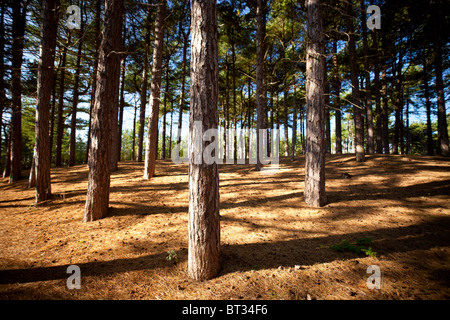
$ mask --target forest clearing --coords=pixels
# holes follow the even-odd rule
[[[111,177],[110,212],[105,218],[87,224],[82,222],[86,194],[88,171],[86,165],[52,169],[53,199],[36,206],[34,200],[34,189],[27,189],[27,180],[11,185],[3,178],[0,187],[0,257],[0,299],[301,299],[450,299],[450,163],[447,158],[385,155],[369,155],[364,163],[357,163],[352,154],[344,155],[326,155],[326,179],[329,204],[320,208],[308,207],[303,200],[305,157],[282,158],[277,174],[265,176],[255,171],[251,165],[220,165],[220,181],[221,251],[223,268],[217,277],[205,282],[194,281],[187,276],[188,220],[188,165],[175,165],[169,160],[158,160],[156,174],[152,180],[142,180],[143,163],[123,162]],[[330,247],[341,244],[344,239],[352,242],[368,238],[374,255],[340,252]],[[81,290],[69,290],[66,285],[68,265],[78,265],[81,270]],[[379,265],[382,276],[381,288],[369,290],[366,284],[369,265]],[[174,250],[178,262],[169,258]],[[350,178],[342,178],[344,172]]]

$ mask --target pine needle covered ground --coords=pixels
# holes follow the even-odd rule
[[[34,189],[28,191],[26,179],[11,185],[3,178],[0,183],[0,299],[450,299],[450,160],[438,157],[368,156],[366,163],[356,163],[353,155],[328,155],[327,160],[327,192],[329,204],[321,208],[309,208],[303,201],[304,173],[304,157],[297,157],[295,162],[282,158],[279,171],[274,175],[265,176],[253,171],[251,165],[224,165],[220,166],[221,233],[223,268],[218,278],[204,282],[194,282],[187,277],[188,166],[174,164],[169,160],[158,160],[155,178],[147,181],[142,179],[143,163],[125,162],[111,177],[110,214],[106,218],[88,223],[81,222],[86,196],[88,170],[86,165],[52,169],[52,183],[53,199],[39,206],[34,205]],[[81,272],[81,289],[69,290],[66,285],[68,265],[79,265]],[[379,266],[381,273],[381,289],[367,289],[367,268],[371,265]]]

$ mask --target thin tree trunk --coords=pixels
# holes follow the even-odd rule
[[[382,137],[382,117],[381,98],[381,94],[380,75],[379,56],[378,43],[377,36],[378,32],[375,28],[372,31],[372,39],[373,43],[372,46],[372,50],[374,53],[374,88],[375,94],[376,116],[376,154],[383,154]]]
[[[189,32],[185,34],[183,32],[184,38],[183,46],[182,69],[181,81],[180,92],[179,103],[178,124],[177,145],[177,149],[176,151],[178,155],[181,147],[181,143],[182,119],[184,108],[185,83],[187,71],[187,52],[188,46]]]
[[[352,99],[354,115],[355,131],[355,148],[356,158],[355,156],[357,162],[365,162],[364,139],[364,130],[362,113],[361,108],[358,75],[356,51],[355,36],[353,21],[354,16],[352,3],[346,3],[347,19],[347,28],[349,35],[349,42],[348,42],[350,66],[351,79],[352,91]]]
[[[146,141],[145,166],[143,179],[149,179],[154,176],[158,142],[158,125],[161,84],[163,40],[164,34],[164,25],[166,6],[166,0],[158,0],[158,6],[155,27],[155,39],[153,57],[150,104],[150,114],[148,120]]]
[[[333,53],[332,57],[333,65],[333,85],[334,97],[335,117],[335,145],[336,151],[335,149],[336,154],[342,154],[342,143],[341,114],[340,107],[341,109],[340,94],[340,89],[341,85],[339,77],[339,68],[337,56],[337,41],[335,38],[333,41]]]
[[[324,88],[325,50],[323,24],[322,9],[322,2],[319,0],[306,0],[307,12],[307,37],[308,37],[306,57],[306,115],[307,119],[306,130],[306,149],[305,182],[304,197],[305,201],[308,205],[317,207],[325,205],[327,201],[325,190],[325,157],[324,124]]]
[[[62,166],[62,143],[64,131],[64,120],[63,116],[64,104],[65,82],[66,66],[67,52],[67,48],[69,47],[71,39],[71,33],[68,31],[66,44],[63,48],[61,67],[59,85],[59,98],[58,102],[57,123],[57,133],[55,151],[55,166]]]
[[[390,153],[389,148],[389,136],[388,115],[388,104],[387,89],[387,85],[386,66],[383,66],[382,73],[382,94],[383,106],[382,113],[383,141],[384,152],[385,154],[389,154]]]
[[[149,9],[148,13],[146,29],[145,46],[144,62],[142,74],[142,81],[140,97],[140,102],[139,125],[138,135],[137,148],[136,161],[141,162],[143,153],[144,132],[145,120],[145,115],[147,100],[148,74],[149,63],[150,37],[150,27],[151,13]]]
[[[7,86],[4,80],[5,78],[5,73],[4,52],[5,48],[4,47],[4,38],[3,35],[0,39],[0,168],[2,168],[1,164],[2,154],[2,137],[1,132],[3,125],[3,111],[7,103],[6,94],[6,88]],[[0,21],[0,34],[5,35],[4,24],[5,3],[1,1],[0,8],[1,12]]]
[[[94,67],[91,96],[89,115],[88,135],[86,155],[85,162],[88,163],[89,151],[91,143],[91,137],[90,130],[91,132],[92,115],[92,111],[94,106],[95,100],[94,102],[95,97],[96,85],[97,85],[96,80],[96,76],[98,68],[98,60],[99,52],[101,37],[101,26],[100,28],[101,23],[100,18],[101,20],[101,4],[102,0],[96,0],[95,11],[95,40],[96,38],[95,44],[94,63]]]
[[[294,75],[293,95],[293,118],[292,135],[291,154],[291,161],[294,161],[294,159],[296,155],[296,149],[297,129],[297,115],[296,96],[296,79]]]
[[[125,101],[125,94],[124,90],[125,84],[126,59],[126,54],[122,57],[121,70],[121,79],[120,92],[119,111],[119,115],[118,124],[119,126],[117,134],[117,138],[118,142],[117,147],[118,148],[117,153],[117,161],[118,163],[121,159],[122,141],[122,133],[124,113]],[[123,34],[123,37],[125,37],[125,34]],[[123,47],[123,42],[122,45]]]
[[[69,155],[68,166],[74,166],[76,161],[76,123],[77,109],[79,97],[79,88],[80,76],[81,62],[83,42],[83,26],[78,33],[79,34],[78,41],[78,47],[76,65],[73,94],[72,113],[71,126],[71,130],[69,148]],[[83,25],[82,18],[81,20],[81,27]]]
[[[121,37],[123,13],[123,2],[120,0],[106,0],[103,37],[99,52],[99,60],[98,71],[96,75],[96,81],[97,81],[92,119],[91,138],[92,143],[90,147],[88,164],[89,168],[87,197],[86,202],[83,220],[85,222],[96,220],[106,216],[109,206],[110,169],[111,149],[111,109],[114,105],[114,90],[117,90],[117,80],[118,74],[117,70],[120,70],[120,58],[118,54],[121,46]]]
[[[429,88],[428,79],[428,61],[426,55],[426,50],[424,50],[423,55],[423,69],[424,93],[426,106],[427,128],[427,154],[430,155],[434,155],[433,140],[432,134],[431,117],[431,105]]]
[[[367,29],[363,22],[362,30],[363,40],[364,59],[365,89],[366,124],[367,130],[367,144],[366,146],[368,154],[374,154],[374,137],[373,118],[373,114],[371,94],[371,84],[370,79],[371,67],[369,63],[369,51],[367,35]],[[364,5],[364,0],[361,0],[362,21],[366,21],[366,9]]]
[[[189,234],[188,275],[195,280],[207,280],[216,276],[220,270],[221,265],[220,252],[219,186],[218,162],[207,164],[203,162],[199,164],[195,161],[198,155],[203,153],[206,143],[198,136],[193,127],[195,121],[200,121],[203,132],[211,128],[218,129],[218,41],[216,0],[193,0],[191,8],[192,33],[191,50],[191,98],[190,121],[190,135],[189,196],[189,219],[188,228]]]

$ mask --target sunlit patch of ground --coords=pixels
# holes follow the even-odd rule
[[[276,174],[266,176],[254,171],[251,165],[220,165],[221,233],[223,269],[217,278],[204,282],[194,282],[187,277],[188,165],[175,165],[169,160],[158,160],[156,176],[148,181],[142,179],[143,163],[126,162],[112,175],[110,200],[111,212],[106,218],[90,223],[82,223],[87,185],[87,166],[52,169],[52,191],[55,198],[39,206],[34,206],[34,190],[28,190],[25,180],[9,186],[4,178],[0,183],[0,299],[450,299],[450,163],[448,159],[433,157],[367,156],[366,163],[356,163],[353,155],[327,155],[327,193],[329,204],[321,208],[308,207],[303,201],[304,177],[304,157],[297,157],[293,163],[288,159],[281,159],[280,169]],[[342,240],[354,241],[366,238],[372,239],[370,245],[375,256],[332,250],[330,246],[340,244]],[[72,264],[80,266],[82,283],[79,291],[66,288],[67,267]],[[381,289],[368,290],[366,268],[371,265],[379,266],[382,276]],[[178,264],[166,259],[170,250],[177,252]],[[342,179],[342,173],[350,173],[351,179]]]

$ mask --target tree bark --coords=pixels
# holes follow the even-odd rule
[[[431,115],[431,105],[429,88],[428,81],[428,60],[426,54],[426,50],[424,50],[423,55],[423,74],[424,90],[425,102],[426,106],[427,128],[427,154],[430,155],[434,155],[433,140],[432,136]]]
[[[256,160],[257,158],[255,169],[257,171],[261,170],[262,164],[261,165],[260,153],[261,155],[260,149],[263,145],[260,145],[260,131],[264,126],[263,121],[264,113],[264,109],[266,101],[264,94],[265,90],[264,89],[264,42],[265,27],[264,20],[264,0],[257,0],[256,5],[257,28],[256,41],[257,41],[256,46],[256,93],[257,115],[256,141],[257,145],[256,152]]]
[[[84,222],[93,221],[101,218],[107,215],[109,204],[110,170],[111,148],[111,116],[114,103],[114,90],[117,90],[117,82],[118,72],[120,65],[120,58],[118,54],[121,46],[121,37],[123,13],[123,2],[120,0],[106,0],[105,11],[103,37],[99,52],[99,63],[96,78],[97,83],[92,117],[91,140],[88,164],[89,168],[87,196],[83,220]]]
[[[34,163],[36,175],[36,202],[38,203],[47,200],[51,197],[51,189],[50,174],[51,160],[49,152],[50,145],[49,128],[49,124],[50,102],[53,85],[54,67],[57,27],[57,9],[59,6],[59,0],[43,0],[42,5],[42,15],[43,23],[41,31],[40,60],[38,69],[37,92],[36,122],[35,131],[35,152]]]
[[[349,48],[349,57],[351,78],[352,92],[352,99],[354,115],[355,133],[355,147],[356,153],[355,158],[357,162],[365,162],[364,139],[364,129],[362,113],[361,108],[359,86],[356,51],[355,36],[353,21],[354,16],[353,9],[353,5],[350,1],[346,4],[347,18],[347,28],[349,35],[348,50]]]
[[[142,161],[143,153],[144,130],[145,122],[145,116],[147,100],[148,75],[149,61],[150,39],[150,28],[151,12],[149,9],[147,20],[145,42],[145,50],[143,66],[142,77],[142,81],[140,97],[139,122],[138,138],[137,143],[137,148],[136,161],[140,162]]]
[[[63,116],[64,104],[65,82],[66,66],[67,52],[67,48],[69,47],[71,39],[71,34],[72,33],[68,32],[66,44],[63,49],[60,75],[59,88],[58,104],[57,121],[57,133],[55,151],[55,166],[62,166],[62,143],[64,132],[64,120]]]
[[[441,9],[442,7],[441,0],[434,0],[432,2],[435,20],[434,18],[434,63],[436,78],[437,103],[438,133],[438,150],[442,156],[450,156],[446,109],[445,106],[444,85],[443,81],[442,48],[442,34],[440,22],[442,15]]]
[[[372,47],[374,59],[374,84],[375,98],[376,112],[375,110],[376,116],[376,132],[375,136],[376,146],[376,154],[383,154],[382,137],[382,115],[381,100],[381,96],[380,73],[379,58],[378,43],[377,36],[378,32],[375,28],[372,31],[372,40],[373,42]]]
[[[12,50],[11,66],[12,70],[11,75],[11,109],[10,132],[11,145],[10,154],[10,168],[9,183],[17,181],[21,178],[22,144],[22,135],[21,114],[22,110],[21,93],[22,89],[21,72],[24,44],[24,39],[26,19],[26,6],[25,1],[17,0],[12,2],[12,38],[11,52]]]
[[[319,0],[306,0],[307,12],[307,35],[308,39],[306,53],[306,115],[307,119],[306,128],[306,153],[305,176],[305,186],[304,195],[305,201],[308,205],[318,207],[325,205],[327,201],[325,190],[325,157],[324,114],[325,110],[324,99],[325,49],[322,10],[322,2]]]
[[[164,25],[166,6],[166,0],[158,0],[158,6],[155,27],[155,36],[152,71],[150,106],[150,114],[148,118],[146,141],[144,179],[149,179],[154,176],[158,142],[158,124],[161,86],[162,68],[162,53],[163,49]]]
[[[335,38],[333,41],[333,53],[332,57],[333,65],[333,83],[332,83],[334,94],[334,104],[335,110],[335,137],[336,141],[335,142],[336,154],[342,154],[342,145],[341,114],[340,107],[341,109],[340,94],[340,89],[341,85],[339,75],[339,68],[337,56],[337,41]]]
[[[389,115],[388,107],[387,86],[386,66],[383,66],[382,73],[382,98],[383,102],[382,115],[382,126],[383,130],[382,134],[383,138],[383,145],[385,155],[390,153],[389,142],[389,132],[388,119]]]
[[[189,238],[188,273],[191,278],[201,281],[211,279],[219,273],[221,265],[220,252],[219,187],[218,164],[215,162],[211,164],[198,164],[195,160],[199,153],[203,153],[206,143],[193,128],[195,121],[200,121],[203,132],[211,128],[218,129],[218,41],[216,0],[193,0],[191,8],[191,94],[190,117],[190,135],[189,198]]]
[[[365,93],[366,122],[367,132],[367,139],[366,148],[368,154],[373,154],[375,150],[374,149],[374,136],[373,115],[371,87],[370,75],[371,71],[371,67],[369,63],[369,51],[368,42],[367,27],[363,24],[366,20],[366,9],[364,5],[364,0],[361,0],[362,24],[363,47],[364,53],[364,57]]]
[[[77,110],[79,98],[79,89],[81,66],[81,62],[83,42],[83,29],[82,12],[81,15],[81,29],[77,31],[79,36],[78,41],[77,56],[74,83],[72,102],[72,109],[71,128],[69,148],[69,155],[68,166],[74,166],[76,162],[76,134]]]

